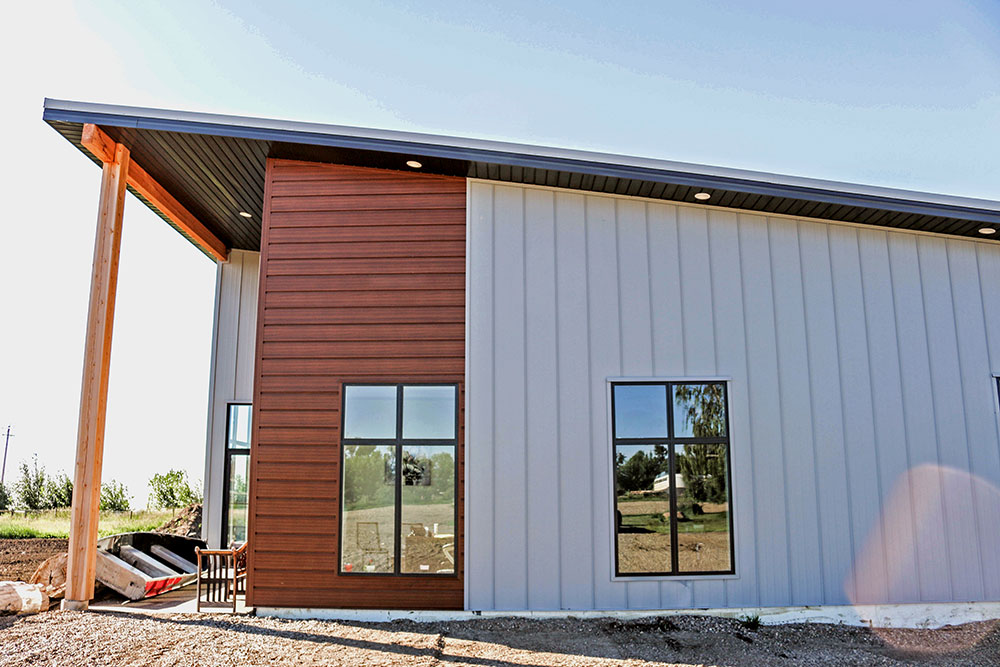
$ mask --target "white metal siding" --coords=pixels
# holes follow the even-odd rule
[[[219,548],[222,534],[222,510],[224,482],[224,463],[227,421],[227,406],[231,403],[251,403],[253,391],[253,377],[260,259],[258,252],[232,250],[228,262],[218,264],[215,315],[213,331],[213,353],[209,401],[202,534],[211,547]]]
[[[470,609],[600,609],[995,600],[1000,593],[1000,455],[994,373],[1000,365],[1000,245],[924,235],[561,190],[470,181],[468,259],[467,604]],[[606,380],[619,377],[730,376],[736,578],[626,582],[612,580],[611,481]]]

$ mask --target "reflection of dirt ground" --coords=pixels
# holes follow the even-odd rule
[[[618,536],[619,573],[668,572],[671,568],[669,535],[661,533],[623,533]],[[679,537],[679,570],[684,571],[726,571],[730,570],[729,551],[729,534],[725,532],[714,532],[710,533],[681,533]]]
[[[386,506],[345,512],[342,546],[342,564],[351,563],[353,572],[393,572],[394,526],[394,507]],[[433,531],[434,524],[438,523],[438,534],[454,534],[454,507],[450,504],[404,506],[402,520],[402,570],[409,572],[434,572],[454,567],[444,554],[444,547],[455,540],[422,539],[416,540],[408,536],[419,534],[421,525],[426,531]],[[427,571],[420,568],[421,564],[428,565]]]

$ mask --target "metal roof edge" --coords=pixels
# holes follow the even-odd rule
[[[709,189],[717,188],[845,205],[878,208],[995,223],[1000,223],[1000,201],[963,197],[671,161],[562,148],[545,147],[505,142],[297,121],[288,121],[208,113],[91,103],[45,98],[42,120],[101,124],[109,126],[168,131],[408,154],[591,174],[681,184]]]

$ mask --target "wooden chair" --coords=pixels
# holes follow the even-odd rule
[[[236,609],[238,594],[245,594],[247,570],[247,552],[248,542],[241,545],[221,550],[212,550],[196,548],[197,564],[196,610],[200,612],[203,585],[206,593],[206,602],[223,602],[231,600],[233,613]]]

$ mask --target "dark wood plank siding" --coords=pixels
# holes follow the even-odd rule
[[[461,609],[464,604],[464,361],[466,183],[465,179],[304,162],[268,160],[263,225],[251,471],[249,604],[257,606],[440,609]],[[342,383],[349,382],[455,382],[461,384],[458,475],[457,576],[445,578],[338,576],[340,406]]]

